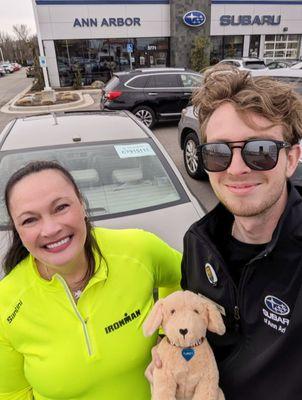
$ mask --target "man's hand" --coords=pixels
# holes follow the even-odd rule
[[[150,364],[148,366],[145,371],[145,376],[151,385],[152,387],[153,383],[153,376],[154,368],[161,368],[162,366],[162,362],[159,356],[157,351],[158,345],[157,345],[153,347],[151,351],[152,356],[152,360]]]

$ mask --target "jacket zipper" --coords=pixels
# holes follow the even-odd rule
[[[92,356],[92,347],[86,323],[88,323],[82,317],[77,307],[73,297],[70,291],[68,286],[63,278],[59,275],[56,276],[63,285],[65,291],[70,301],[74,311],[76,315],[80,321],[82,325],[84,335],[88,353],[89,356]]]

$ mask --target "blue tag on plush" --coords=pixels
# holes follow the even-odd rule
[[[182,355],[185,359],[186,361],[190,361],[190,360],[195,354],[195,350],[191,348],[186,348],[182,350]]]

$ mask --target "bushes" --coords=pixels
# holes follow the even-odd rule
[[[193,47],[191,53],[191,60],[190,58],[192,69],[196,71],[201,71],[205,68],[209,66],[210,52],[210,42],[208,38],[206,37],[196,37],[194,41]]]

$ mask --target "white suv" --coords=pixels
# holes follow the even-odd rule
[[[250,71],[251,70],[268,69],[264,61],[257,58],[238,58],[230,59],[225,59],[220,61],[219,64],[225,64],[234,66],[240,69],[241,70],[246,70]]]

